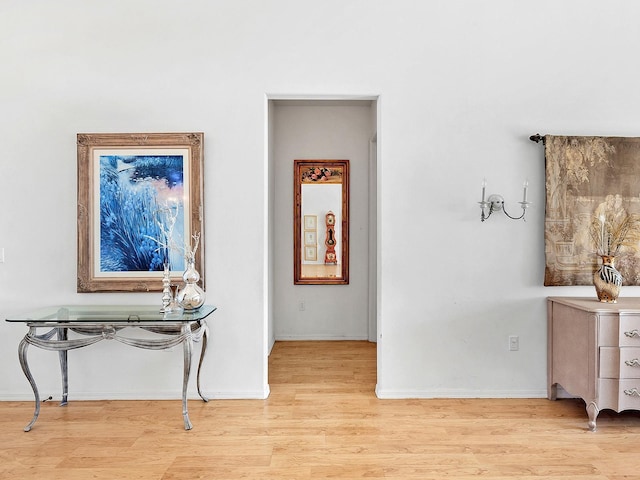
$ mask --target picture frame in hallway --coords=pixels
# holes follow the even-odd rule
[[[315,246],[305,246],[305,260],[310,261],[316,261],[317,259],[317,247]]]
[[[306,231],[304,232],[305,240],[305,245],[308,246],[317,246],[317,232],[315,231]]]
[[[304,229],[307,230],[317,230],[317,216],[315,215],[304,215]]]
[[[202,132],[187,133],[77,133],[77,291],[81,293],[90,292],[126,292],[161,291],[163,271],[166,262],[170,267],[172,281],[179,282],[186,267],[184,258],[185,246],[190,243],[194,235],[200,235],[199,246],[195,254],[195,265],[204,288],[203,144],[204,136]]]
[[[295,159],[294,163],[293,184],[294,190],[293,247],[293,277],[294,285],[349,285],[349,279],[349,160],[321,159]],[[309,232],[315,232],[315,243],[310,236]],[[315,250],[315,255],[311,254],[310,246]]]

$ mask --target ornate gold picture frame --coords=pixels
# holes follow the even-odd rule
[[[295,285],[349,285],[349,160],[302,159],[294,161],[294,230],[293,234],[294,256],[293,260],[294,268],[293,276]]]
[[[169,264],[172,278],[179,282],[185,266],[182,253],[186,244],[190,244],[194,235],[200,235],[200,245],[196,253],[195,264],[204,284],[203,149],[203,133],[81,133],[77,135],[78,189],[77,292],[126,292],[161,291],[164,263]]]

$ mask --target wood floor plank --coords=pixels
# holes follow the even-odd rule
[[[71,402],[66,408],[47,401],[32,432],[21,431],[33,414],[33,402],[0,402],[0,478],[4,480],[66,479],[132,480],[253,479],[349,479],[494,480],[519,479],[572,480],[627,480],[640,478],[640,412],[600,412],[597,432],[588,432],[585,406],[581,400],[565,399],[553,402],[543,399],[428,399],[382,400],[375,397],[376,345],[366,342],[277,342],[269,359],[271,397],[265,400],[213,400],[207,403],[190,400],[189,407],[194,430],[183,430],[180,401],[117,401]]]

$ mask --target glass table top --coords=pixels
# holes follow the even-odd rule
[[[68,305],[64,306],[51,306],[29,312],[18,313],[9,315],[5,320],[9,322],[36,323],[79,322],[137,323],[185,322],[202,320],[216,310],[215,306],[205,305],[194,311],[185,311],[181,310],[164,313],[160,312],[160,306],[140,305]]]

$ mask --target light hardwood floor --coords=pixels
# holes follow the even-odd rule
[[[183,431],[180,401],[74,401],[62,408],[52,401],[43,404],[41,414],[31,433],[21,431],[32,415],[33,402],[0,402],[0,480],[58,479],[153,479],[172,480],[215,479],[322,479],[326,478],[445,479],[496,479],[615,480],[640,478],[640,413],[600,414],[597,433],[586,431],[587,418],[582,401],[534,399],[468,399],[382,400],[375,398],[375,345],[365,342],[277,342],[270,358],[270,397],[266,400],[213,400],[207,404],[191,399],[189,405],[194,430]],[[415,368],[439,368],[435,365]]]

